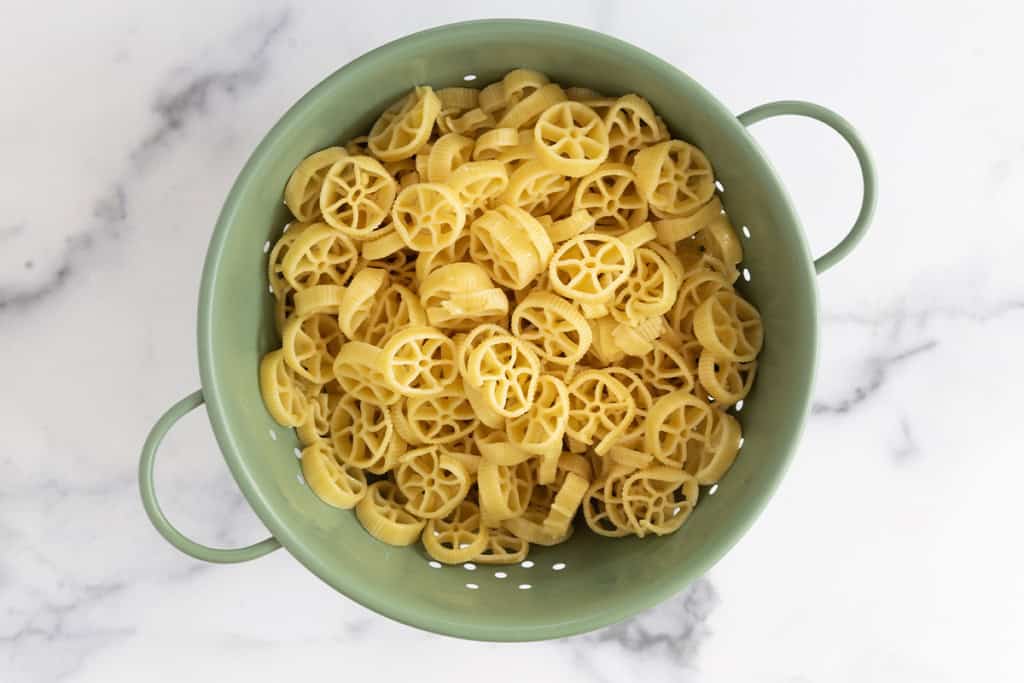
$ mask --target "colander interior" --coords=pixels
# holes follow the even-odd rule
[[[225,457],[245,495],[271,531],[297,559],[337,590],[392,618],[440,633],[480,639],[521,640],[554,637],[584,631],[620,620],[675,593],[710,567],[752,522],[782,475],[805,415],[815,355],[815,290],[808,252],[784,192],[761,153],[730,112],[687,76],[639,49],[590,31],[544,22],[490,21],[454,25],[414,35],[369,54],[328,78],[290,110],[257,149],[228,198],[214,234],[204,272],[200,303],[199,342],[203,386],[211,421]],[[380,110],[416,84],[481,86],[521,66],[539,69],[564,85],[587,86],[611,95],[637,92],[648,99],[676,136],[694,142],[708,154],[722,186],[722,199],[742,239],[746,255],[739,289],[761,309],[767,338],[756,385],[740,411],[745,440],[736,464],[718,486],[703,491],[695,512],[679,533],[661,538],[604,539],[580,527],[569,543],[551,548],[534,547],[526,563],[512,566],[437,565],[419,547],[393,548],[374,540],[362,529],[352,512],[336,510],[320,502],[302,480],[293,431],[279,427],[263,409],[258,384],[258,361],[264,353],[280,345],[265,277],[267,250],[289,218],[280,196],[293,167],[309,153],[366,132]]]

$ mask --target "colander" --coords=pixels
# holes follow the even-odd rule
[[[154,426],[141,452],[140,481],[143,504],[156,529],[177,549],[203,561],[226,563],[250,561],[282,547],[337,591],[390,618],[437,633],[482,640],[537,640],[576,634],[616,622],[668,598],[708,570],[749,527],[775,489],[791,457],[807,411],[815,363],[817,336],[815,277],[847,255],[865,231],[873,211],[875,182],[868,154],[851,126],[834,112],[806,102],[786,101],[763,105],[736,117],[694,80],[649,53],[608,36],[568,25],[524,20],[489,20],[448,25],[408,36],[373,51],[335,72],[296,103],[260,143],[234,184],[215,227],[203,271],[199,303],[198,346],[202,388],[172,406]],[[567,545],[532,549],[528,561],[509,567],[474,565],[440,566],[417,547],[391,548],[364,532],[353,513],[324,505],[302,481],[295,434],[275,423],[262,405],[258,382],[260,356],[280,344],[265,278],[267,251],[288,219],[281,192],[294,166],[308,154],[366,132],[382,109],[418,83],[438,87],[490,83],[517,66],[538,69],[564,85],[586,86],[608,94],[636,92],[648,99],[676,136],[691,141],[707,152],[720,181],[721,198],[743,240],[746,257],[740,291],[762,311],[766,340],[757,381],[740,414],[746,440],[734,466],[717,487],[703,490],[697,509],[679,533],[655,538],[605,539],[580,528]],[[153,484],[153,459],[164,435],[179,418],[204,403],[220,449],[246,499],[274,536],[242,549],[212,549],[188,539],[171,525],[159,507]],[[853,228],[837,247],[813,261],[785,190],[745,126],[779,115],[807,116],[829,125],[854,148],[863,176],[863,202]]]

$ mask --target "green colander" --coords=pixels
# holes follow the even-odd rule
[[[140,482],[144,507],[159,532],[179,550],[201,560],[224,563],[249,561],[282,547],[339,592],[390,618],[437,633],[482,640],[540,640],[579,633],[619,621],[667,598],[709,569],[756,519],[786,469],[806,415],[815,364],[817,336],[816,276],[846,256],[865,232],[873,210],[875,182],[867,152],[850,125],[837,114],[811,103],[790,101],[767,104],[736,117],[699,84],[650,53],[605,35],[568,25],[522,20],[490,20],[450,25],[418,33],[376,49],[329,76],[292,107],[261,142],[235,182],[214,229],[203,273],[199,302],[198,345],[202,388],[171,407],[156,423],[141,452]],[[294,432],[277,425],[263,407],[257,381],[260,356],[280,345],[265,276],[267,249],[288,219],[281,192],[294,166],[311,152],[365,133],[383,108],[418,83],[439,87],[490,83],[517,66],[538,69],[564,85],[586,86],[608,94],[638,93],[649,100],[674,134],[701,147],[714,165],[724,205],[742,238],[746,256],[740,289],[762,312],[766,340],[756,385],[740,415],[746,440],[734,466],[714,490],[704,490],[694,513],[679,533],[659,538],[606,539],[580,529],[567,545],[532,549],[528,561],[507,568],[483,565],[438,566],[419,547],[391,548],[368,536],[352,513],[323,504],[302,481]],[[242,549],[212,549],[194,542],[175,529],[160,510],[153,487],[153,461],[162,437],[179,418],[204,403],[221,451],[243,494],[274,536]],[[837,247],[813,261],[786,192],[745,126],[779,115],[807,116],[829,125],[854,148],[863,174],[863,202],[853,228]]]

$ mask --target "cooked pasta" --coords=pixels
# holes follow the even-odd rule
[[[442,563],[506,564],[524,561],[531,546],[563,543],[573,535],[575,519],[602,537],[662,535],[680,530],[697,504],[702,487],[718,483],[737,459],[744,439],[736,410],[752,390],[765,337],[760,313],[735,288],[745,253],[716,189],[712,164],[700,149],[673,136],[648,102],[636,93],[614,98],[583,87],[564,88],[538,71],[518,68],[484,89],[418,87],[383,112],[366,135],[316,152],[299,162],[282,192],[294,218],[269,251],[267,274],[281,345],[261,359],[259,385],[270,417],[298,433],[304,478],[316,495],[335,508],[352,509],[369,534],[389,545],[422,544],[428,556]]]

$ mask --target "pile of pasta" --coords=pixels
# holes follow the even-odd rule
[[[634,94],[611,98],[583,88],[563,88],[536,71],[518,69],[483,89],[418,87],[383,112],[367,136],[314,153],[299,164],[285,187],[284,200],[295,217],[269,254],[269,277],[283,346],[262,358],[261,391],[270,415],[299,434],[303,477],[326,504],[351,509],[371,535],[390,545],[421,543],[440,562],[512,563],[523,560],[532,544],[549,546],[569,539],[577,516],[602,536],[666,534],[679,529],[698,500],[699,486],[716,483],[730,467],[741,445],[741,426],[730,409],[751,390],[763,335],[759,313],[734,290],[743,249],[717,197],[712,167],[700,149],[672,137],[647,101]]]

